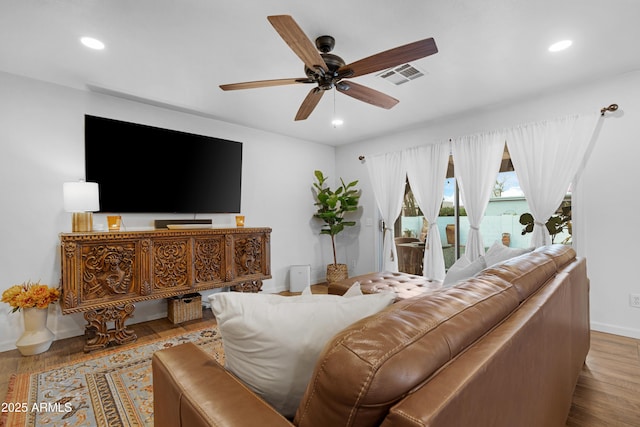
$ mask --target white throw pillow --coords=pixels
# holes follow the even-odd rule
[[[486,266],[492,266],[498,263],[509,259],[532,251],[534,248],[514,248],[508,247],[497,241],[488,249],[485,255]]]
[[[462,280],[472,277],[487,267],[484,256],[482,256],[472,262],[471,262],[466,255],[462,255],[449,269],[443,282],[443,287],[448,287]]]
[[[227,369],[239,378],[250,388],[287,418],[293,417],[312,374],[319,355],[327,342],[340,331],[360,319],[374,314],[391,304],[396,296],[392,292],[348,297],[333,295],[315,295],[283,296],[272,294],[262,294],[226,292],[209,295],[209,299],[216,318],[223,342]],[[353,286],[359,290],[359,283]]]

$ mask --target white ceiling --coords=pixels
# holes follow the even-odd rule
[[[261,0],[1,0],[0,5],[0,70],[85,90],[97,90],[191,112],[242,125],[327,144],[339,145],[414,126],[420,123],[498,103],[506,102],[640,68],[640,0],[446,0],[405,0],[394,2],[378,0],[339,1]],[[223,92],[219,84],[268,79],[304,77],[303,65],[267,21],[267,15],[291,14],[312,41],[324,33],[336,37],[335,53],[349,63],[381,51],[428,37],[434,37],[440,52],[412,63],[428,75],[398,87],[369,74],[353,80],[401,100],[391,111],[374,107],[337,92],[335,96],[335,111],[346,123],[338,129],[330,125],[334,109],[334,93],[326,93],[307,121],[294,122],[294,116],[312,85],[296,85]],[[91,51],[79,43],[80,36],[95,36],[107,45],[103,51]],[[562,39],[574,40],[570,50],[553,54],[547,51],[549,44]]]

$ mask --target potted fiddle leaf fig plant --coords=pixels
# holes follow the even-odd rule
[[[345,220],[345,215],[351,212],[357,211],[360,196],[360,192],[355,188],[358,183],[357,180],[346,184],[340,177],[340,185],[334,191],[325,185],[327,179],[320,170],[314,172],[317,182],[313,182],[317,210],[313,217],[323,220],[324,224],[320,231],[320,234],[330,235],[331,239],[333,254],[333,264],[327,265],[327,282],[331,283],[348,278],[348,269],[346,264],[338,264],[337,259],[335,237],[347,227],[356,225],[356,221],[350,220]]]

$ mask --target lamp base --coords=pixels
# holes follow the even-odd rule
[[[93,212],[74,212],[72,215],[72,232],[91,232],[93,229]]]

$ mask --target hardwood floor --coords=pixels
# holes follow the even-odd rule
[[[640,340],[592,331],[591,348],[574,393],[572,406],[567,422],[567,426],[576,427],[589,427],[640,426]],[[70,362],[86,357],[83,351],[84,337],[75,337],[54,342],[50,350],[42,355],[23,357],[15,350],[0,353],[0,392],[4,398],[11,374],[44,369],[58,364]],[[202,320],[196,320],[175,325],[165,319],[159,319],[130,326],[138,335],[137,344],[178,333],[196,329],[204,322],[214,321],[210,310],[204,310]],[[90,354],[99,354],[99,350]]]
[[[101,354],[101,350],[97,350],[87,354],[83,350],[85,341],[83,336],[54,341],[48,351],[39,355],[23,357],[17,349],[0,353],[0,394],[4,399],[9,385],[9,381],[12,374],[43,370],[60,364],[69,363],[88,357]],[[155,340],[159,338],[185,333],[195,329],[199,329],[203,322],[215,322],[212,310],[204,309],[203,314],[203,319],[195,320],[178,324],[173,324],[166,318],[135,324],[130,326],[136,333],[138,338],[136,342],[121,347],[124,348]],[[111,346],[106,349],[110,351],[117,347]]]
[[[592,331],[591,347],[585,365],[582,370],[574,393],[572,406],[567,422],[567,426],[595,427],[640,426],[640,340]]]

